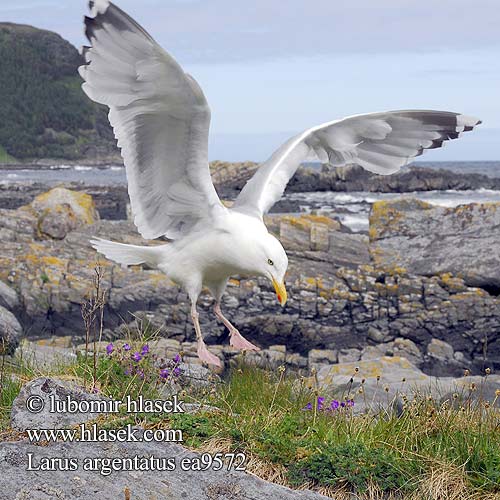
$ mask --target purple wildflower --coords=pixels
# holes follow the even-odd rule
[[[181,368],[177,366],[177,367],[174,368],[173,372],[174,376],[178,377],[181,373],[182,372]]]
[[[139,352],[135,352],[132,356],[132,359],[136,362],[137,362],[141,361],[142,357],[140,353]]]
[[[131,346],[127,343],[126,342],[123,346],[123,348],[125,351],[129,351],[131,350]]]
[[[333,411],[338,409],[340,405],[339,401],[333,399],[330,405],[330,409]]]
[[[131,367],[127,367],[124,372],[124,374],[128,376],[129,375],[131,374],[132,370],[132,368]]]
[[[180,354],[176,354],[176,355],[173,359],[173,360],[175,363],[179,363],[181,361],[181,357]]]
[[[168,378],[169,374],[170,373],[168,369],[165,368],[165,369],[160,370],[160,377],[164,379]]]
[[[150,350],[149,346],[147,344],[142,347],[141,353],[143,356],[148,354]]]
[[[303,409],[304,410],[312,410],[312,403],[309,402]]]
[[[112,343],[109,343],[106,347],[106,351],[108,355],[111,355],[114,349],[114,347]]]
[[[137,375],[142,379],[143,379],[145,375],[143,370],[139,370],[141,369],[137,370]]]
[[[323,406],[324,400],[326,398],[322,397],[318,397],[317,400],[317,405],[319,410],[321,410]]]

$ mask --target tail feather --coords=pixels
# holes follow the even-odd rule
[[[98,238],[90,240],[92,247],[109,259],[123,265],[136,265],[144,263],[154,267],[159,264],[163,253],[162,248],[164,245],[161,246],[151,247],[132,245],[114,242]]]

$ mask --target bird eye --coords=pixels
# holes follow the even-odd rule
[[[274,263],[271,259],[267,259],[269,260],[267,261],[269,265],[273,266],[274,264]]]

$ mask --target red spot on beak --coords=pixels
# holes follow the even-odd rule
[[[279,294],[277,294],[278,301],[281,303],[282,299],[281,300],[281,295]]]

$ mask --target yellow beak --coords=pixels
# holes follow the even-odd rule
[[[284,306],[287,300],[287,292],[284,283],[280,283],[276,281],[273,276],[272,281],[272,282],[276,292],[278,300],[282,306]]]

